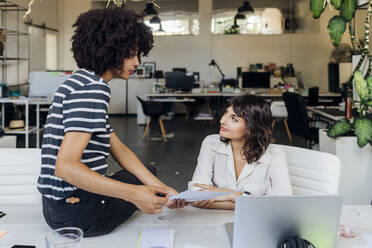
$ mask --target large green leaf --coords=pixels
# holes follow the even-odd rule
[[[366,78],[366,79],[370,93],[372,93],[372,76],[371,75]]]
[[[340,10],[341,5],[342,1],[343,0],[331,0],[330,3],[338,10]]]
[[[340,13],[343,18],[348,22],[354,17],[355,12],[357,5],[357,4],[356,0],[342,0],[341,6],[341,10]]]
[[[332,40],[334,45],[337,46],[340,44],[341,38],[344,33],[346,29],[346,24],[345,19],[340,16],[335,16],[329,20],[328,29]]]
[[[368,99],[367,103],[371,108],[372,106],[372,77],[371,75],[366,78],[368,79],[366,79],[369,90],[369,101]]]
[[[355,86],[359,96],[363,102],[364,101],[369,97],[369,92],[367,84],[367,82],[364,78],[362,74],[359,70],[356,70],[354,73],[355,82]]]
[[[324,10],[326,2],[326,0],[310,0],[310,9],[313,13],[313,17],[316,19],[320,17],[320,16]]]
[[[370,118],[362,117],[355,117],[354,122],[354,130],[356,137],[357,135],[357,140],[358,146],[362,148],[363,147],[372,139],[372,120],[368,119]]]
[[[338,121],[328,130],[327,134],[329,137],[334,138],[344,135],[350,132],[351,130],[351,124],[348,119],[343,119]]]

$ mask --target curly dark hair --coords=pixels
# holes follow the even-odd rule
[[[95,9],[87,11],[79,16],[73,27],[76,27],[72,39],[72,52],[79,68],[83,68],[94,71],[97,75],[101,75],[105,72],[110,69],[122,71],[125,59],[133,58],[137,54],[139,61],[141,56],[147,56],[153,45],[153,36],[150,28],[143,23],[143,16],[133,11],[123,8],[113,8]]]
[[[266,100],[262,97],[246,94],[232,98],[229,102],[227,108],[231,106],[235,114],[245,119],[246,127],[244,137],[243,153],[248,163],[256,162],[266,151],[271,142],[273,141],[272,136],[272,130],[271,126],[272,122],[272,116],[269,104],[265,101]],[[220,136],[221,141],[229,144],[230,140]]]

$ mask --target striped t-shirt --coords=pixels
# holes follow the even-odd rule
[[[93,170],[103,175],[105,174],[107,167],[106,158],[109,154],[110,146],[110,135],[111,129],[107,112],[110,99],[110,89],[107,83],[100,77],[96,75],[91,71],[82,69],[77,71],[67,80],[62,84],[54,95],[52,103],[49,110],[43,136],[41,166],[41,172],[38,181],[38,189],[43,196],[57,200],[71,196],[73,192],[77,188],[55,176],[55,166],[57,155],[65,133],[75,131],[93,133],[90,140],[82,155],[81,162]]]

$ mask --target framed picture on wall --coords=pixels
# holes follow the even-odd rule
[[[136,69],[136,73],[135,77],[137,78],[141,78],[145,77],[145,68],[142,66],[138,66]]]
[[[145,62],[144,61],[143,66],[145,69],[145,76],[146,78],[150,78],[154,77],[154,76],[156,69],[156,62]]]

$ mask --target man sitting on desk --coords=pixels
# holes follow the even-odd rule
[[[176,194],[177,192],[163,183],[151,173],[128,147],[121,142],[110,126],[107,112],[111,93],[108,83],[114,78],[128,79],[135,71],[141,55],[147,55],[153,44],[153,38],[150,28],[145,25],[139,15],[123,8],[91,10],[80,15],[75,25],[76,29],[72,41],[72,49],[74,57],[80,69],[60,86],[55,94],[47,119],[43,138],[41,172],[38,182],[38,189],[43,196],[43,213],[46,221],[53,229],[69,226],[82,228],[85,236],[95,236],[109,233],[124,222],[138,209],[146,213],[160,213],[164,204],[171,208],[184,206],[183,202],[168,201],[168,193]],[[105,176],[107,165],[106,158],[110,154],[125,169],[111,176]]]
[[[275,148],[269,146],[272,140],[272,129],[271,127],[272,119],[270,107],[262,97],[245,94],[232,99],[220,122],[221,126],[219,135],[211,135],[206,137],[203,142],[198,159],[198,163],[192,179],[194,186],[209,191],[220,191],[222,192],[231,191],[232,194],[209,200],[192,203],[193,206],[203,208],[226,209],[234,209],[235,205],[235,198],[245,193],[255,195],[292,195],[292,191],[285,154],[281,149]]]

